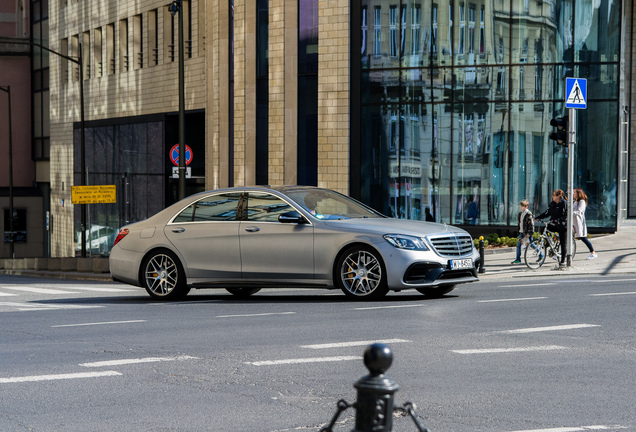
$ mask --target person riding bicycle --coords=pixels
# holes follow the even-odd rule
[[[550,221],[548,225],[548,230],[558,233],[561,246],[561,258],[559,266],[554,268],[563,268],[565,265],[565,260],[567,253],[567,202],[561,189],[556,189],[552,195],[552,200],[549,205],[547,210],[541,214],[535,217],[535,221],[549,217],[550,217]]]

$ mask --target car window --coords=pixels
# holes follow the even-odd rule
[[[271,194],[258,192],[250,192],[248,196],[247,219],[249,221],[256,221],[277,222],[280,214],[294,210],[294,208],[277,196]]]
[[[181,212],[174,220],[175,223],[213,221],[232,221],[236,220],[237,208],[240,196],[237,192],[232,194],[222,194],[210,196],[193,203]]]

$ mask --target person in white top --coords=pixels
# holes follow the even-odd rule
[[[575,238],[579,239],[586,245],[590,252],[590,254],[587,259],[589,260],[594,259],[598,256],[595,252],[593,246],[587,238],[587,229],[585,217],[585,212],[587,205],[588,198],[581,188],[575,188],[573,192],[573,221],[575,234]]]

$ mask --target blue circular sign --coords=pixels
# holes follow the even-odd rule
[[[170,151],[170,159],[175,166],[179,166],[179,144],[175,144]],[[186,154],[185,155],[185,166],[189,165],[192,161],[193,154],[191,148],[187,145],[185,145]]]

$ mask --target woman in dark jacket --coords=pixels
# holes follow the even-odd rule
[[[566,228],[567,224],[567,202],[565,199],[563,190],[557,189],[552,193],[552,200],[549,205],[547,210],[540,215],[536,216],[535,220],[543,219],[549,216],[550,217],[550,221],[548,225],[548,229],[559,234],[561,249],[561,254],[560,267],[564,266],[567,253],[567,232]]]

